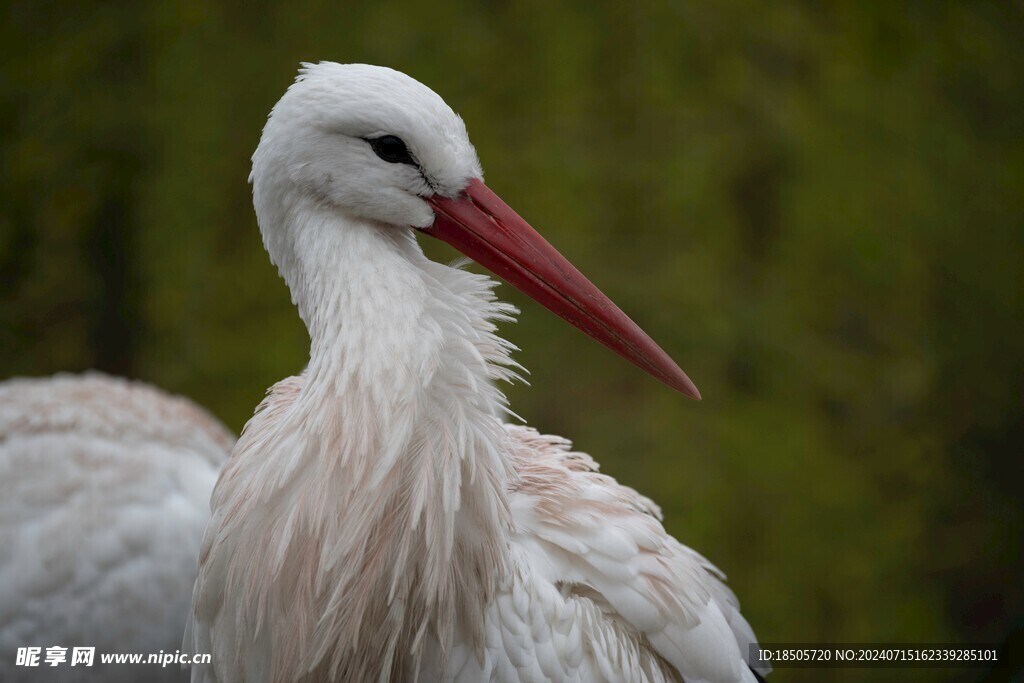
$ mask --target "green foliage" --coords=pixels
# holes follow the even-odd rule
[[[7,48],[0,87],[0,273],[6,292],[0,310],[0,376],[96,368],[129,374],[192,396],[239,430],[268,385],[303,368],[307,352],[306,334],[260,244],[245,178],[264,118],[302,60],[366,61],[400,68],[433,87],[463,114],[488,174],[488,182],[677,357],[706,396],[699,405],[676,396],[505,287],[500,291],[524,310],[520,324],[507,329],[535,386],[509,389],[515,410],[541,429],[571,436],[612,474],[663,504],[669,529],[725,568],[761,638],[772,641],[1000,641],[1022,613],[1021,447],[1024,442],[1024,115],[1024,17],[1019,3],[700,3],[530,2],[456,3],[206,2],[184,0],[151,5],[7,2],[0,37]],[[937,671],[787,671],[778,680],[937,680]],[[453,256],[439,245],[424,245],[441,259]]]

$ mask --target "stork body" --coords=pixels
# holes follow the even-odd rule
[[[460,681],[754,681],[744,659],[753,635],[715,567],[664,532],[654,503],[598,472],[595,463],[560,439],[501,423],[506,401],[494,382],[515,379],[517,369],[495,327],[515,312],[493,296],[494,280],[426,260],[413,236],[416,229],[447,239],[478,259],[598,339],[685,392],[693,387],[672,362],[644,350],[649,340],[608,301],[583,291],[574,271],[482,185],[478,163],[461,121],[436,94],[405,75],[377,66],[323,64],[309,67],[273,110],[253,160],[254,202],[267,249],[288,284],[311,338],[310,362],[303,374],[276,384],[247,426],[215,489],[211,522],[203,544],[186,649],[213,654],[211,666],[193,668],[193,682]],[[464,233],[463,229],[513,228],[536,252],[531,264],[493,233]],[[486,212],[479,222],[465,211]]]
[[[36,681],[85,682],[182,681],[181,670],[150,665],[101,665],[99,654],[176,652],[186,620],[199,543],[209,516],[208,498],[233,440],[224,427],[192,403],[143,385],[94,374],[0,382],[0,549],[0,681]],[[42,647],[41,661],[51,646],[67,647],[67,662],[56,667],[16,667],[15,653],[19,647]],[[73,646],[96,647],[94,666],[70,666]]]

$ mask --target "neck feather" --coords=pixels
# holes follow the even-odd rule
[[[515,310],[493,298],[493,280],[426,260],[410,232],[366,222],[344,221],[310,205],[284,227],[296,236],[293,252],[277,260],[311,336],[311,358],[305,373],[271,395],[247,427],[214,495],[214,509],[224,515],[219,536],[234,539],[235,554],[225,565],[229,580],[245,580],[235,630],[269,646],[271,670],[285,678],[302,669],[344,680],[388,680],[415,666],[426,639],[441,643],[442,655],[456,632],[480,635],[482,613],[505,569],[509,515],[505,493],[510,474],[505,431],[499,418],[505,398],[492,381],[516,377],[509,344],[495,334],[495,322],[510,319]]]

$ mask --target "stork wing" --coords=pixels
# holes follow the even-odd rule
[[[3,483],[0,511],[0,648],[0,680],[151,681],[181,681],[179,666],[102,665],[99,654],[176,652],[187,615],[199,544],[209,513],[208,501],[220,466],[230,449],[234,438],[213,418],[193,403],[144,385],[92,373],[87,375],[15,380],[0,383],[0,479]],[[17,668],[14,655],[18,647],[66,647],[66,662],[72,661],[72,647],[95,647],[95,664],[72,670],[67,663],[47,672]]]
[[[454,680],[531,681],[535,680],[736,682],[753,683],[756,679],[745,663],[748,645],[756,640],[721,572],[698,553],[680,544],[664,530],[656,504],[598,471],[589,455],[570,451],[570,442],[522,427],[507,426],[515,448],[515,465],[519,478],[509,496],[515,526],[511,546],[516,570],[490,609],[484,671],[478,668],[479,659],[468,655],[451,662]]]

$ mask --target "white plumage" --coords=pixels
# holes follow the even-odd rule
[[[482,185],[480,167],[461,120],[434,92],[403,74],[379,66],[323,64],[308,66],[272,111],[252,163],[254,203],[265,245],[288,285],[312,341],[306,372],[277,384],[247,426],[214,491],[212,520],[203,542],[186,649],[214,654],[212,665],[193,668],[193,682],[440,681],[517,683],[531,681],[754,681],[744,659],[754,636],[715,567],[665,533],[654,503],[596,471],[595,463],[559,438],[501,424],[506,402],[494,381],[515,379],[517,369],[495,327],[515,313],[493,297],[493,280],[426,260],[413,235],[418,229],[451,242],[592,335],[667,383],[696,397],[692,383],[650,340]]]
[[[234,441],[224,427],[192,403],[143,385],[94,373],[80,376],[64,375],[46,379],[19,379],[0,383],[0,550],[0,679],[6,683],[25,681],[181,681],[180,667],[100,665],[100,653],[175,653],[187,615],[200,538],[209,516],[208,500],[218,471]],[[35,668],[14,666],[17,647],[67,648],[68,664]],[[70,667],[71,647],[96,646],[94,667]]]

